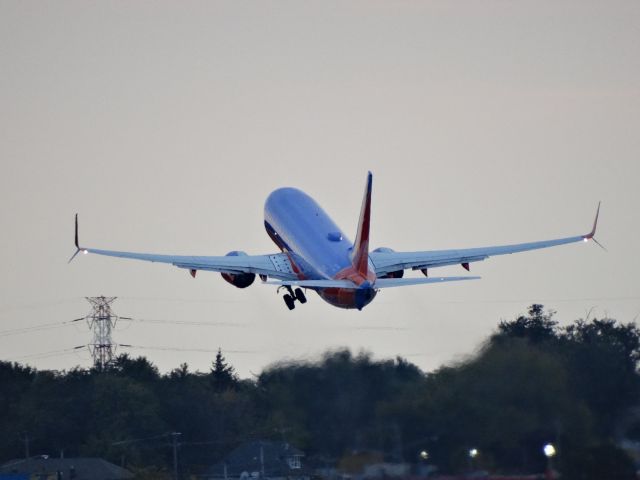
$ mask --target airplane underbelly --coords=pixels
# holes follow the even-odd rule
[[[377,294],[377,290],[370,288],[349,289],[337,288],[326,288],[317,290],[318,295],[325,301],[330,304],[337,307],[347,309],[356,309],[360,310],[370,303],[374,299]]]

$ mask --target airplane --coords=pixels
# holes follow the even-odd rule
[[[405,252],[397,252],[387,247],[369,250],[372,183],[372,174],[368,171],[355,240],[353,244],[315,200],[299,189],[287,187],[274,190],[266,200],[264,210],[264,225],[268,235],[281,251],[265,255],[249,255],[242,251],[233,251],[223,256],[190,256],[124,252],[81,247],[78,238],[78,215],[75,216],[75,241],[76,251],[70,259],[69,263],[81,252],[123,258],[170,264],[189,271],[194,279],[198,271],[218,271],[224,280],[238,288],[246,288],[254,283],[256,275],[265,283],[287,291],[283,298],[288,309],[293,310],[297,302],[304,305],[307,299],[302,289],[315,291],[324,301],[338,308],[361,310],[373,301],[380,289],[413,285],[475,280],[479,276],[428,276],[433,268],[460,264],[465,270],[470,271],[470,264],[498,255],[509,254],[591,240],[604,248],[594,237],[596,230],[600,207],[599,202],[592,230],[583,235],[525,243],[477,248]],[[404,277],[405,270],[421,271],[425,277]]]

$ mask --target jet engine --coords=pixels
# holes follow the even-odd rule
[[[237,274],[225,273],[221,273],[221,275],[224,280],[238,288],[246,288],[254,282],[256,274],[252,273],[243,273]],[[226,254],[226,256],[247,256],[246,252],[238,251],[233,251]]]
[[[388,272],[386,274],[378,276],[378,278],[402,278],[404,275],[404,270],[401,269],[396,271]],[[373,251],[373,252],[384,253],[393,253],[394,251],[393,249],[386,247],[381,247],[374,250]]]

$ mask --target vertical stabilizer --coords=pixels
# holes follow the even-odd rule
[[[352,264],[356,271],[366,279],[368,275],[369,245],[370,220],[371,208],[372,174],[368,171],[364,195],[360,214],[356,237],[352,254]]]

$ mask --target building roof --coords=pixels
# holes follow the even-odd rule
[[[127,470],[100,458],[52,458],[43,456],[26,459],[18,459],[10,461],[0,466],[0,473],[35,474],[44,474],[46,473],[54,475],[59,471],[63,473],[65,480],[71,477],[70,472],[75,470],[75,475],[74,480],[115,480],[130,479],[135,478],[133,474]]]
[[[267,477],[301,476],[307,473],[300,463],[300,458],[305,455],[302,451],[285,442],[259,441],[252,441],[239,446],[208,471],[208,475],[218,477],[225,477],[225,467],[226,469],[226,477],[238,478],[247,473],[250,475],[256,472]],[[292,468],[292,461],[297,460],[297,468]]]

